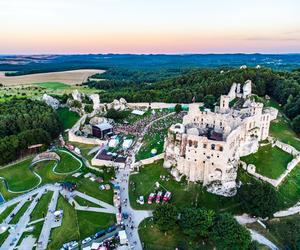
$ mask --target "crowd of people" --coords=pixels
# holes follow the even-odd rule
[[[146,125],[157,119],[162,116],[167,114],[168,111],[162,111],[160,112],[152,112],[150,116],[146,116],[136,122],[132,124],[116,124],[114,128],[114,132],[117,133],[131,134],[136,136],[140,136],[142,132]]]

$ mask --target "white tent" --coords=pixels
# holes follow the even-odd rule
[[[144,115],[145,111],[138,110],[134,110],[130,113],[141,116]]]
[[[121,245],[126,244],[128,243],[127,234],[126,236],[126,231],[124,230],[122,230],[118,232],[119,237],[120,241],[120,243]]]

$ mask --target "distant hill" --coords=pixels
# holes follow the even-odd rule
[[[253,67],[259,65],[271,68],[277,70],[291,70],[300,68],[300,54],[201,54],[179,55],[145,55],[123,54],[89,54],[85,55],[34,55],[22,56],[14,55],[10,56],[4,55],[0,56],[0,71],[18,71],[10,73],[12,75],[18,75],[34,73],[41,73],[66,70],[82,69],[86,68],[93,69],[104,69],[119,68],[135,70],[148,69],[146,70],[171,69],[204,68],[237,67],[244,65]]]

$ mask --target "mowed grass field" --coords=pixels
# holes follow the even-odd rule
[[[264,146],[260,147],[258,151],[255,153],[241,158],[241,160],[247,163],[248,164],[252,164],[256,166],[256,172],[267,177],[274,179],[278,178],[286,169],[287,165],[293,158],[293,156],[289,154],[277,147],[272,147],[271,144]]]
[[[54,89],[54,90],[57,89],[65,89],[70,88],[70,85],[64,83],[58,82],[43,82],[42,83],[38,83],[34,84],[36,85],[43,88]]]
[[[63,125],[64,130],[65,129],[69,129],[72,128],[74,124],[78,121],[80,117],[77,113],[71,111],[70,112],[68,108],[58,108],[57,111],[59,118],[59,119]]]
[[[70,85],[79,85],[86,81],[89,77],[95,74],[100,74],[106,72],[103,70],[87,69],[84,69],[80,70],[74,70],[58,72],[44,73],[33,74],[18,76],[14,76],[8,77],[4,76],[0,76],[0,83],[1,83],[6,86],[12,86],[31,85],[37,83],[51,82],[55,82],[64,83]]]
[[[15,192],[21,191],[33,188],[34,187],[39,183],[39,181],[38,177],[33,174],[30,170],[29,167],[33,158],[34,157],[31,157],[23,161],[21,161],[11,166],[0,169],[0,177],[4,177],[8,184],[9,189]]]

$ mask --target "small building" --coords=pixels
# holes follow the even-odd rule
[[[110,124],[106,122],[102,123],[101,123],[97,125],[93,125],[92,128],[92,135],[95,137],[102,139],[104,139],[106,135],[112,134],[113,130],[113,126]]]

